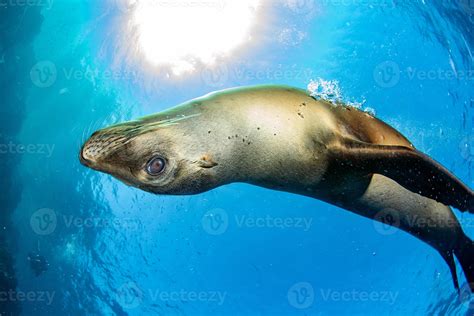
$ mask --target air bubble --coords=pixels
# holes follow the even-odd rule
[[[319,77],[318,79],[310,81],[307,88],[311,96],[317,100],[324,100],[330,102],[334,106],[345,106],[349,108],[353,108],[364,111],[366,113],[372,116],[375,116],[375,109],[368,107],[362,108],[366,101],[364,99],[362,102],[350,101],[345,99],[342,94],[341,89],[337,80],[325,80]]]

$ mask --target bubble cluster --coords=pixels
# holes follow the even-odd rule
[[[307,89],[312,97],[318,100],[324,100],[329,102],[335,106],[345,106],[355,108],[364,112],[370,115],[375,116],[375,111],[373,108],[367,107],[364,108],[365,100],[361,102],[345,100],[342,93],[341,89],[337,80],[325,80],[321,78],[318,78],[309,82]]]

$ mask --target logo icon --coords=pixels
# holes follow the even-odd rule
[[[294,12],[301,15],[306,15],[308,16],[314,13],[316,9],[316,5],[315,0],[288,0],[284,1],[285,6],[287,7]]]
[[[227,228],[228,228],[229,222],[228,216],[225,210],[221,209],[214,209],[209,211],[203,216],[201,221],[204,231],[211,235],[220,235],[226,232]]]
[[[32,229],[36,234],[41,235],[47,235],[51,234],[55,231],[57,224],[57,218],[56,214],[53,209],[43,208],[45,209],[40,209],[35,212],[30,218],[30,225]]]
[[[314,290],[311,284],[307,282],[300,282],[293,285],[288,291],[288,296],[287,294],[289,304],[295,308],[300,309],[304,309],[308,308],[313,305],[314,301]]]
[[[210,68],[204,68],[201,72],[201,77],[203,81],[207,86],[215,88],[216,87],[221,87],[228,81],[229,77],[229,71],[228,67],[224,65],[221,65],[216,67]]]
[[[54,63],[50,61],[40,61],[32,67],[30,73],[30,77],[34,85],[40,88],[47,88],[52,86],[56,82],[57,76],[57,69]]]
[[[399,214],[396,210],[390,209],[384,209],[375,215],[373,224],[376,231],[383,235],[391,235],[397,232],[397,231],[400,226],[400,218]]]
[[[127,309],[133,309],[138,307],[142,303],[143,299],[143,293],[135,283],[130,281],[124,284],[117,290],[116,295],[117,302],[122,306]]]
[[[398,64],[392,61],[386,61],[377,65],[374,70],[373,75],[375,81],[380,87],[385,88],[389,88],[393,87],[398,84],[400,80],[400,76],[401,72]]]
[[[471,135],[466,137],[461,141],[460,145],[460,149],[461,155],[465,160],[469,162],[473,162],[474,160],[474,135]]]

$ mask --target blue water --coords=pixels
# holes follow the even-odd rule
[[[154,196],[129,187],[110,177],[82,167],[77,159],[81,143],[97,128],[159,111],[215,90],[237,86],[274,83],[304,88],[313,80],[337,81],[341,99],[374,109],[377,116],[397,128],[421,150],[438,160],[470,186],[474,188],[474,2],[467,0],[440,0],[296,1],[289,7],[283,0],[265,3],[266,26],[258,30],[258,42],[216,68],[202,71],[177,79],[136,66],[124,51],[135,43],[123,40],[122,28],[129,14],[114,1],[55,0],[51,5],[15,5],[18,1],[0,7],[0,81],[1,105],[0,143],[31,146],[26,153],[13,149],[1,156],[2,247],[8,250],[11,265],[1,269],[13,275],[14,293],[30,296],[2,299],[2,313],[29,315],[346,315],[472,315],[468,298],[456,294],[447,265],[435,250],[402,231],[385,231],[369,220],[316,200],[241,184],[228,185],[200,195],[185,197]],[[29,252],[41,253],[49,263],[49,269],[36,278],[27,259]],[[284,226],[241,224],[246,219],[290,219],[293,224]],[[474,238],[474,218],[456,211],[467,234]],[[35,70],[52,69],[41,78],[35,77]],[[107,71],[117,71],[119,75],[109,79]]]

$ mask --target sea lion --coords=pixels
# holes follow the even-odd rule
[[[408,232],[438,250],[449,266],[455,287],[459,289],[453,254],[458,258],[472,290],[474,290],[474,244],[465,234],[449,206],[455,207],[462,211],[474,212],[474,193],[446,169],[419,151],[400,133],[380,120],[355,108],[316,99],[303,90],[282,86],[256,86],[220,91],[188,102],[163,112],[134,121],[120,124],[95,132],[80,150],[80,161],[86,166],[112,175],[127,184],[152,193],[180,195],[197,194],[232,182],[242,182],[316,198],[369,218],[386,223],[388,217],[397,219],[388,223]]]

